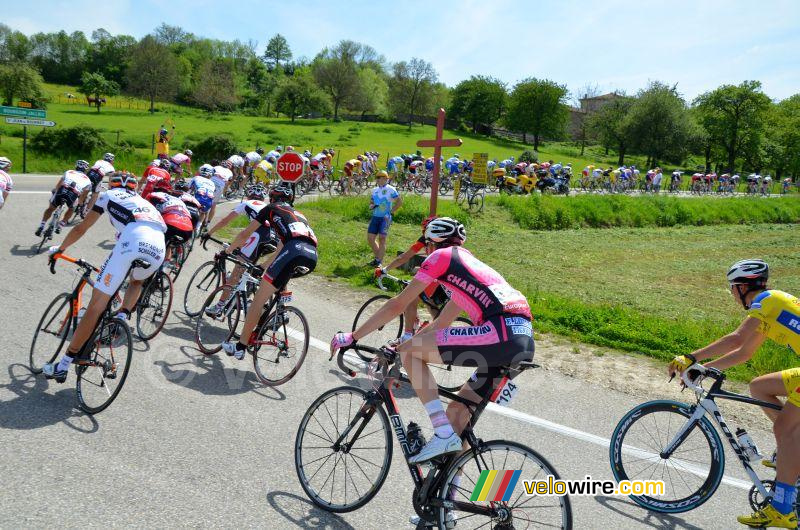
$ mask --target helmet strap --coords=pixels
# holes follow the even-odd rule
[[[742,305],[746,310],[750,310],[750,305],[747,301],[747,296],[752,293],[756,293],[764,291],[766,287],[764,284],[758,284],[754,285],[748,284],[735,284],[736,288],[737,294]],[[746,287],[743,292],[742,286]]]

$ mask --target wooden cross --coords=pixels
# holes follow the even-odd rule
[[[434,163],[430,207],[430,215],[436,215],[438,198],[439,177],[441,152],[441,147],[457,147],[463,144],[461,139],[443,139],[443,132],[445,121],[445,110],[441,107],[438,111],[436,130],[436,138],[432,140],[419,140],[416,145],[419,147],[434,147]]]

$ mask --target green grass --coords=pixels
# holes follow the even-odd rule
[[[512,285],[524,292],[532,306],[537,330],[567,335],[589,343],[632,351],[664,360],[707,344],[735,327],[745,314],[728,293],[723,274],[731,263],[743,257],[759,256],[771,262],[775,287],[791,292],[800,292],[800,240],[795,226],[762,224],[749,226],[725,225],[712,227],[624,228],[547,231],[520,230],[506,209],[490,203],[484,213],[470,220],[467,247],[504,275]],[[358,199],[345,206],[338,198],[305,204],[300,208],[306,213],[320,240],[319,273],[344,279],[354,285],[372,285],[371,269],[364,265],[371,257],[366,241],[366,225],[360,215],[353,215]],[[730,370],[730,376],[742,380],[797,364],[797,357],[786,348],[767,343],[749,363]],[[419,236],[419,225],[414,222],[421,205],[409,200],[409,224],[395,223],[390,233],[388,256],[403,250]]]

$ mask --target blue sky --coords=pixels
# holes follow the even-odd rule
[[[566,85],[575,95],[587,84],[597,85],[602,92],[617,90],[634,93],[653,79],[675,84],[688,100],[723,83],[737,83],[749,78],[760,80],[768,96],[780,100],[800,91],[800,0],[732,0],[658,1],[604,0],[595,2],[494,0],[373,1],[306,2],[183,0],[156,2],[148,0],[30,0],[4,5],[3,22],[28,34],[37,31],[82,30],[89,34],[98,27],[142,37],[163,21],[211,38],[257,40],[261,52],[272,34],[279,32],[287,38],[295,56],[313,57],[321,48],[345,38],[370,44],[392,62],[418,56],[433,63],[442,81],[451,86],[473,74],[492,75],[510,84],[529,76],[549,78]]]

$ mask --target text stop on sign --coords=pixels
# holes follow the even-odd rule
[[[284,181],[295,182],[300,179],[303,173],[304,165],[303,159],[296,153],[291,152],[289,153],[284,153],[278,160],[276,164],[276,172]]]

